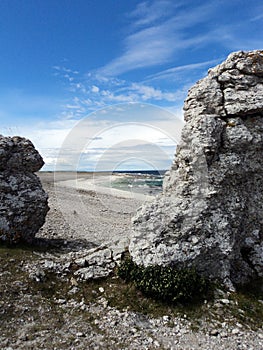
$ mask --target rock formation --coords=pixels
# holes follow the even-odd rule
[[[263,98],[263,51],[252,51],[250,52],[237,52],[230,55],[227,60],[209,71],[207,77],[197,82],[190,90],[184,106],[184,116],[186,123],[183,129],[180,143],[177,148],[175,159],[170,170],[165,177],[163,194],[158,197],[151,203],[141,208],[133,219],[133,233],[129,248],[131,256],[137,264],[150,265],[175,265],[179,267],[195,266],[200,273],[210,278],[221,281],[230,289],[247,282],[256,277],[263,277]]]
[[[20,241],[32,242],[38,230],[44,223],[46,214],[48,210],[47,195],[42,188],[40,181],[34,172],[40,170],[44,163],[42,158],[29,140],[19,137],[4,137],[0,135],[0,240],[9,243],[16,243]]]

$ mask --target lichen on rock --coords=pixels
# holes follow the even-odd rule
[[[33,145],[31,141],[21,137],[5,137],[0,135],[0,240],[10,244],[17,243],[22,241],[31,243],[39,229],[45,223],[45,217],[48,211],[48,197],[42,188],[40,181],[35,173],[36,171],[40,170],[44,163],[42,158]]]
[[[174,265],[180,267],[195,267],[199,273],[209,278],[221,281],[230,289],[234,289],[236,285],[243,284],[256,277],[263,277],[263,99],[263,51],[258,50],[247,52],[242,51],[231,54],[226,61],[210,70],[205,78],[196,83],[190,90],[184,106],[184,117],[186,122],[172,167],[165,177],[163,193],[152,202],[141,208],[133,219],[133,232],[129,248],[131,256],[135,263],[146,266],[153,265]]]

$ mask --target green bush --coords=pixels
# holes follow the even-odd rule
[[[118,269],[118,276],[127,282],[133,282],[137,288],[147,296],[167,302],[188,302],[192,300],[202,298],[207,294],[208,288],[208,281],[197,273],[195,269],[177,269],[173,266],[160,266],[158,265],[145,267],[135,264],[130,258],[126,258],[121,264]]]

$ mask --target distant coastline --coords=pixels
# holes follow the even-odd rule
[[[75,172],[71,171],[59,171],[55,172],[49,171],[43,171],[39,172],[40,179],[41,178],[45,177],[46,180],[48,177],[50,182],[54,182],[56,186],[60,186],[82,190],[94,191],[98,193],[104,193],[128,198],[149,199],[159,194],[162,190],[163,178],[166,171],[164,170],[121,170],[119,171],[103,171],[99,172],[83,171]]]
[[[117,173],[122,174],[127,174],[144,175],[156,175],[160,176],[165,174],[168,170],[115,170],[117,171],[112,171],[113,174]]]
[[[83,170],[79,171],[69,170],[41,170],[38,172],[42,173],[46,173],[50,174],[55,173],[68,173],[87,174],[125,174],[144,175],[158,175],[160,176],[165,174],[168,170],[160,169],[162,170],[116,170],[110,171],[112,170],[99,171],[95,171],[89,170],[85,171]]]

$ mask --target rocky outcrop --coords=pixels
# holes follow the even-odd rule
[[[62,254],[56,256],[53,254],[43,254],[43,258],[36,264],[34,261],[23,268],[29,273],[29,277],[34,280],[39,281],[48,273],[53,272],[62,276],[70,272],[73,272],[73,276],[79,281],[85,281],[107,277],[114,273],[116,269],[120,264],[123,257],[126,251],[124,245],[128,241],[122,238],[121,239],[103,244],[94,248],[86,249],[82,249],[76,253],[74,251],[67,253],[61,249]]]
[[[230,289],[255,277],[263,277],[263,105],[263,51],[253,51],[249,52],[237,52],[230,55],[225,62],[210,70],[205,78],[196,83],[190,90],[184,106],[184,115],[186,123],[183,129],[180,143],[177,148],[175,159],[170,170],[165,177],[163,194],[155,199],[152,203],[141,208],[133,219],[133,234],[129,248],[131,256],[137,264],[150,265],[175,265],[179,267],[195,266],[200,273],[210,278],[220,280]]]
[[[32,242],[39,229],[44,223],[46,214],[48,210],[47,195],[42,188],[40,181],[34,172],[40,170],[44,163],[42,158],[29,140],[19,137],[4,137],[0,135],[0,240],[9,243],[16,243],[20,241]]]

